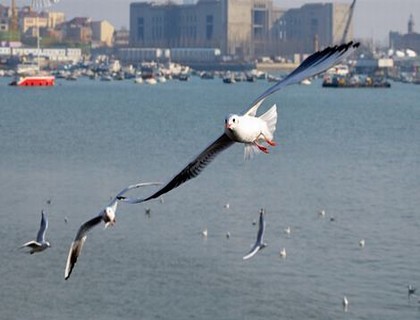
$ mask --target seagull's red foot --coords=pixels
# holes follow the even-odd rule
[[[272,146],[276,146],[277,145],[275,141],[270,140],[266,139],[265,141],[270,145]]]
[[[254,144],[263,152],[267,154],[269,153],[268,148],[264,147],[265,146],[260,145],[257,143]]]

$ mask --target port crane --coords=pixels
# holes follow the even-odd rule
[[[348,18],[345,25],[342,37],[340,43],[345,43],[346,41],[347,36],[351,22],[354,10],[355,4],[356,4],[356,0],[353,0],[350,6],[349,11]]]

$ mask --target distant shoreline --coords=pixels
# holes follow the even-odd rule
[[[294,70],[298,65],[299,64],[291,63],[257,63],[256,65],[256,69],[263,72],[288,72]]]

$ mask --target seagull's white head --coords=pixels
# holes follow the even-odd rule
[[[116,221],[115,211],[110,207],[106,207],[103,214],[103,219],[105,223],[105,228],[106,228],[110,225],[114,225]]]
[[[47,247],[51,247],[50,243],[47,241],[45,241],[45,246]]]
[[[239,124],[240,120],[238,115],[234,114],[230,114],[230,115],[226,117],[225,122],[225,131],[234,131],[235,129]]]

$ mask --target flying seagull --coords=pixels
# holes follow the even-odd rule
[[[45,240],[45,234],[48,227],[48,220],[44,210],[42,210],[41,215],[41,219],[40,228],[38,232],[36,240],[33,240],[26,243],[21,246],[21,248],[28,247],[32,249],[28,252],[31,254],[43,251],[51,246],[49,242]]]
[[[257,118],[256,114],[263,100],[275,92],[289,85],[296,84],[305,79],[318,74],[328,69],[353,53],[359,45],[359,43],[350,42],[339,46],[329,47],[321,51],[316,52],[303,61],[298,67],[287,76],[268,89],[252,102],[248,111],[241,115],[232,114],[226,117],[225,124],[224,133],[212,143],[163,187],[148,197],[144,198],[129,198],[121,196],[119,199],[130,203],[141,203],[159,197],[200,174],[203,169],[221,152],[237,142],[245,144],[245,158],[249,158],[256,152],[260,152],[269,153],[268,146],[275,146],[273,139],[273,134],[275,130],[277,119],[276,105],[274,105],[265,113]],[[265,142],[267,146],[263,145]]]
[[[67,261],[65,269],[65,277],[66,281],[69,278],[81,252],[85,241],[87,237],[87,233],[94,227],[99,224],[103,221],[105,224],[105,228],[111,225],[114,225],[116,221],[116,211],[118,204],[118,198],[130,190],[145,186],[160,185],[160,183],[152,182],[148,182],[146,183],[141,183],[133,185],[127,187],[116,195],[105,209],[101,210],[97,216],[88,221],[81,225],[78,231],[74,240],[71,245],[68,255]]]
[[[259,251],[265,248],[268,244],[264,243],[263,238],[265,230],[265,221],[263,215],[264,217],[264,209],[260,209],[259,227],[256,242],[248,254],[243,257],[243,261],[251,258]]]

